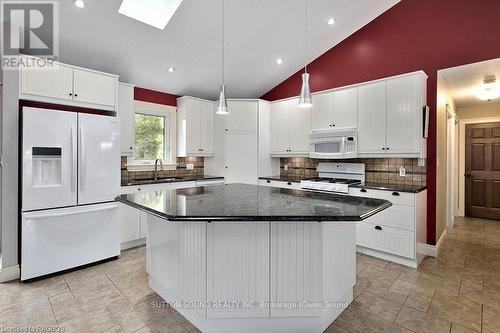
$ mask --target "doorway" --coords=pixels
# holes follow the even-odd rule
[[[469,124],[465,126],[465,216],[489,219],[500,220],[500,122],[495,123],[489,123]]]

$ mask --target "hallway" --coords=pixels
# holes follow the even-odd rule
[[[481,219],[457,218],[453,229],[449,229],[447,238],[441,248],[438,258],[426,258],[417,271],[398,265],[358,254],[357,269],[357,284],[355,288],[355,300],[350,308],[343,313],[326,332],[340,332],[449,332],[455,333],[470,332],[500,332],[500,223]]]

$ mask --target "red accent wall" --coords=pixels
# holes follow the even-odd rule
[[[172,106],[177,106],[177,99],[179,96],[171,94],[147,89],[138,87],[134,87],[134,100]]]
[[[431,109],[429,130],[427,172],[428,191],[427,234],[429,244],[436,244],[436,143],[437,70],[500,57],[500,0],[403,0],[402,1],[312,62],[308,68],[311,74],[310,81],[312,92],[372,80],[422,69],[429,75],[427,89],[427,103]],[[300,91],[301,81],[300,71],[295,74],[262,96],[265,100],[275,100],[298,95]]]

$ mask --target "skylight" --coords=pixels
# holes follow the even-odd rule
[[[119,9],[119,13],[129,17],[162,30],[164,29],[183,0],[150,0],[146,1],[142,0],[123,0]]]

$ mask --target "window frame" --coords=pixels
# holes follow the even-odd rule
[[[175,170],[177,166],[177,145],[176,141],[177,135],[177,107],[139,101],[134,101],[133,124],[133,141],[135,147],[135,118],[136,114],[150,115],[164,117],[164,151],[164,157],[162,161],[164,170]],[[135,157],[135,148],[132,156],[127,157],[127,171],[150,171],[154,170],[155,160],[136,160]]]

